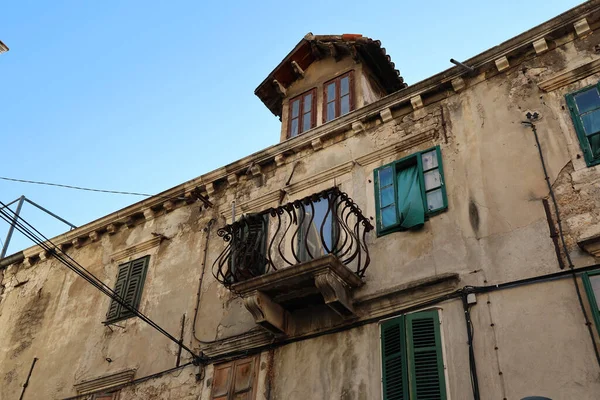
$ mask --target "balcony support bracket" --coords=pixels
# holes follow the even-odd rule
[[[244,305],[252,315],[254,318],[256,323],[268,331],[276,335],[287,334],[287,323],[289,319],[287,311],[277,303],[273,302],[268,295],[260,291],[254,291],[244,296]]]
[[[347,286],[334,274],[330,272],[315,275],[315,285],[321,293],[326,304],[334,311],[343,317],[350,317],[354,315],[350,292]]]

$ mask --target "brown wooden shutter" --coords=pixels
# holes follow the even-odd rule
[[[229,396],[229,390],[231,385],[232,377],[233,363],[228,363],[215,366],[215,370],[213,378],[212,389],[212,394],[211,398],[215,400],[228,400]]]
[[[256,392],[258,365],[258,356],[243,359],[215,366],[215,370],[213,379],[211,399],[216,400],[255,400]]]
[[[255,366],[257,359],[253,358],[251,359],[239,360],[235,363],[234,370],[234,378],[232,395],[231,400],[250,400],[253,398],[253,394],[255,387]]]
[[[130,270],[130,263],[127,263],[119,265],[116,283],[114,289],[115,293],[122,298],[124,297]],[[110,304],[108,312],[106,318],[109,321],[119,317],[121,306],[118,302],[113,299]]]

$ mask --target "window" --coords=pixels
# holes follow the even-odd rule
[[[438,311],[426,311],[399,317],[381,324],[381,337],[383,384],[383,400],[446,400],[445,379],[439,325],[440,325]]]
[[[215,365],[213,378],[211,399],[218,400],[254,400],[256,393],[256,384],[257,376],[258,356],[254,357],[238,360],[223,364]]]
[[[239,220],[240,226],[233,238],[232,249],[232,254],[229,260],[229,265],[231,274],[228,278],[231,282],[245,280],[265,273],[267,261],[266,257],[269,214],[248,214]]]
[[[354,109],[353,88],[353,76],[352,71],[350,71],[324,84],[324,100],[323,121],[327,122],[348,113]]]
[[[289,107],[290,107],[289,114],[289,132],[288,136],[291,138],[295,137],[304,132],[312,128],[316,125],[316,89],[313,89],[290,100]]]
[[[567,104],[571,114],[580,144],[584,154],[584,158],[588,166],[592,166],[600,163],[600,83],[592,87],[588,87],[577,92],[571,93],[566,95]]]
[[[119,265],[116,282],[114,290],[120,297],[124,299],[126,303],[136,309],[138,308],[141,297],[144,282],[150,256],[147,256]],[[106,322],[114,322],[131,317],[133,313],[112,299],[106,319]]]
[[[600,335],[600,270],[584,273],[582,276],[583,283],[586,291],[594,319],[596,327]]]
[[[417,153],[383,166],[374,171],[377,229],[378,236],[388,233],[422,226],[426,218],[447,209],[447,198],[443,175],[442,161],[440,147],[436,147],[422,152]]]

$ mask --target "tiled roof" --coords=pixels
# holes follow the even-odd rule
[[[314,61],[327,57],[337,57],[350,56],[365,63],[380,82],[387,95],[407,86],[394,64],[379,40],[375,40],[358,34],[328,35],[315,35],[308,33],[257,88],[255,93],[271,111],[276,116],[281,116],[282,102],[282,97],[273,83],[274,79],[285,88],[291,85],[298,77],[292,65],[293,61],[305,71]]]

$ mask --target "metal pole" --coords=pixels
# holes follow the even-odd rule
[[[70,226],[71,228],[76,229],[77,227],[57,215],[53,213],[41,206],[31,200],[27,198],[24,198],[26,201],[36,207],[52,216]]]
[[[471,67],[466,65],[463,63],[452,58],[451,57],[450,62],[462,68],[470,73],[472,73],[474,72],[474,68]]]
[[[11,205],[19,200],[21,198],[18,198],[16,199],[11,202],[6,204],[5,206],[1,207],[0,206],[0,210],[5,208]]]
[[[8,249],[9,244],[14,230],[14,226],[19,215],[25,198],[25,196],[21,196],[18,203],[15,214],[16,214],[16,216],[10,226],[4,245],[0,254],[0,259],[4,258]]]
[[[38,358],[34,358],[30,369],[25,383],[24,382],[23,387],[19,400],[21,400],[24,398],[24,394],[26,389],[28,386],[31,375],[35,365],[38,360]]]

